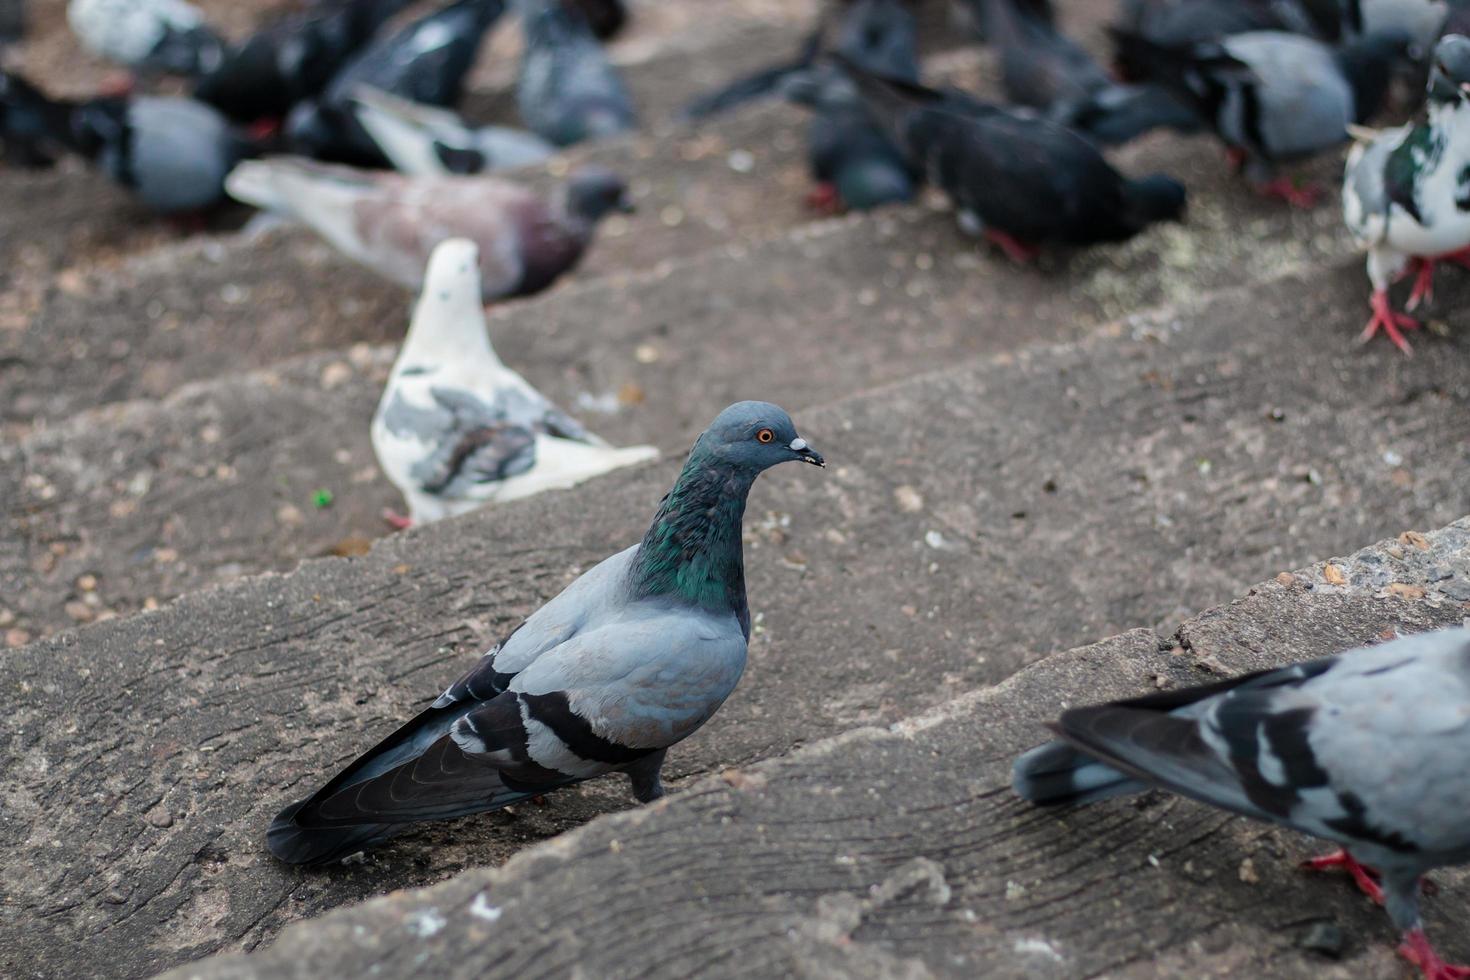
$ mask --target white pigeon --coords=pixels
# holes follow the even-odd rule
[[[1340,844],[1343,850],[1305,862],[1312,869],[1344,867],[1364,891],[1384,905],[1402,936],[1401,955],[1420,967],[1426,980],[1470,977],[1470,968],[1443,963],[1425,935],[1418,907],[1421,876],[1436,867],[1470,862],[1470,630],[1448,628],[1281,669],[1251,674],[1200,687],[1158,692],[1135,699],[1067,710],[1052,728],[1062,739],[1029,751],[1015,762],[1012,784],[1020,796],[1042,805],[1083,804],[1157,787],[1252,818],[1281,825]]]
[[[360,87],[352,98],[357,119],[397,171],[410,176],[439,176],[451,174],[471,174],[524,167],[543,162],[557,151],[550,143],[528,131],[499,126],[470,127],[453,111],[415,102],[368,87]]]
[[[397,526],[428,522],[550,489],[569,487],[605,472],[657,457],[657,450],[650,446],[612,448],[554,405],[499,359],[489,340],[480,294],[477,246],[467,239],[449,239],[434,248],[425,277],[425,284],[405,340],[372,423],[371,441],[383,471],[404,496],[410,512],[407,520],[389,512],[384,517]]]
[[[1431,294],[1433,268],[1439,260],[1470,264],[1470,129],[1470,39],[1450,34],[1437,45],[1428,84],[1428,113],[1426,121],[1390,129],[1354,146],[1346,163],[1342,196],[1345,223],[1360,247],[1367,251],[1367,272],[1373,287],[1372,316],[1360,339],[1367,341],[1380,330],[1407,355],[1412,350],[1400,331],[1419,327],[1418,320],[1392,309],[1387,289],[1413,265],[1418,273],[1407,307],[1413,309]]]
[[[84,46],[98,55],[131,68],[142,68],[192,76],[206,73],[222,63],[224,52],[222,41],[207,27],[199,10],[185,0],[70,0],[67,9],[68,24]]]

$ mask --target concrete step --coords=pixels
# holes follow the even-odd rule
[[[956,356],[1017,344],[1009,335],[1048,336],[1219,287],[1279,274],[1298,263],[1347,254],[1350,245],[1333,209],[1297,213],[1254,198],[1225,173],[1207,142],[1160,137],[1130,148],[1129,165],[1176,170],[1194,187],[1189,223],[1157,228],[1123,246],[1046,257],[1040,269],[1020,270],[965,240],[948,215],[918,205],[807,226],[753,244],[738,242],[698,253],[721,238],[720,221],[744,211],[753,236],[800,218],[795,192],[766,209],[753,202],[770,193],[763,179],[731,173],[721,156],[679,164],[649,186],[644,214],[603,241],[615,261],[638,267],[696,253],[640,273],[607,274],[574,289],[575,277],[541,298],[501,306],[496,328],[511,363],[523,363],[514,347],[518,332],[553,335],[572,365],[590,336],[665,347],[669,357],[711,357],[749,349],[754,329],[773,341],[765,375],[810,376],[819,364],[851,390],[896,377],[887,367],[897,351],[915,351],[924,360],[904,363],[905,372],[952,363]],[[15,393],[0,406],[0,423],[15,428],[61,418],[107,402],[162,396],[183,384],[227,371],[261,367],[293,354],[397,338],[409,298],[301,232],[255,241],[195,242],[162,249],[112,270],[64,275],[45,294],[9,310],[0,323],[0,383]],[[879,323],[886,316],[891,329],[880,357],[842,332],[834,345],[815,321]],[[665,227],[663,217],[683,199],[710,201],[712,210]],[[707,402],[688,404],[685,427],[703,424]],[[777,106],[754,111],[790,119],[793,110]],[[798,183],[798,164],[771,165]],[[743,377],[730,374],[727,386],[746,387]],[[739,211],[722,211],[722,192]]]
[[[58,364],[16,366],[17,411],[60,416],[99,397],[162,395],[194,376],[221,375],[164,406],[122,409],[45,429],[0,454],[17,460],[15,500],[34,512],[6,530],[13,638],[29,641],[93,614],[126,611],[240,574],[290,567],[297,559],[387,530],[375,517],[391,490],[374,478],[364,440],[382,372],[354,372],[343,354],[308,354],[303,364],[251,381],[234,372],[271,363],[300,344],[313,346],[398,336],[403,319],[389,290],[348,282],[285,293],[267,318],[256,311],[281,291],[268,280],[300,281],[299,269],[315,267],[323,280],[342,269],[321,247],[293,238],[287,250],[260,246],[216,253],[197,245],[176,261],[149,259],[146,274],[98,293],[60,292],[33,330],[64,338],[64,324],[80,327]],[[491,328],[502,355],[542,390],[619,443],[650,442],[678,451],[723,404],[754,393],[797,409],[951,364],[954,360],[1072,336],[1143,299],[1155,302],[1244,273],[1266,274],[1276,253],[1262,249],[1255,264],[1236,262],[1233,251],[1196,262],[1193,251],[1181,253],[1179,268],[1157,262],[1145,246],[1077,257],[1064,272],[1019,272],[977,255],[958,240],[947,215],[914,209],[835,222],[746,249],[720,249],[649,275],[606,277],[495,311]],[[325,487],[339,495],[334,508],[312,513],[308,530],[277,520],[282,506],[291,519],[313,490]],[[263,442],[261,418],[278,419],[292,438]],[[165,307],[176,329],[160,331],[140,314]],[[208,478],[206,499],[197,473],[223,466],[233,475],[226,483]],[[212,444],[198,440],[201,412],[222,435]],[[107,583],[104,591],[78,595],[75,584],[82,577]],[[372,364],[392,363],[390,347],[371,347]],[[163,566],[150,559],[151,548],[179,557]],[[190,279],[174,271],[184,261],[202,270]],[[1055,279],[1073,275],[1075,287],[1058,293]],[[22,359],[47,350],[33,343],[17,350]],[[331,462],[336,447],[348,454],[346,466]],[[145,477],[154,490],[141,496],[133,490]],[[321,390],[329,364],[335,390]],[[1180,231],[1159,232],[1158,249]],[[986,322],[996,310],[1015,320]],[[1304,261],[1311,248],[1286,253]],[[241,438],[251,449],[237,460]]]
[[[829,473],[775,471],[756,488],[747,529],[750,592],[758,619],[748,679],[717,721],[674,754],[674,777],[745,764],[857,725],[889,723],[1008,676],[1033,659],[1141,624],[1169,624],[1278,571],[1413,527],[1441,526],[1470,511],[1465,336],[1423,339],[1413,361],[1386,346],[1352,347],[1362,283],[1356,265],[1262,286],[1086,339],[911,380],[798,414],[798,424],[834,465]],[[260,839],[269,816],[413,710],[518,620],[596,560],[635,539],[675,469],[664,460],[583,486],[392,537],[361,559],[312,561],[289,575],[256,578],[185,597],[157,611],[89,626],[9,653],[0,710],[12,723],[0,770],[0,871],[10,892],[0,930],[0,970],[45,975],[57,948],[76,948],[66,970],[134,976],[227,947],[253,947],[292,920],[399,886],[428,884],[467,866],[500,862],[520,848],[628,802],[621,785],[607,781],[554,796],[547,806],[427,829],[332,875],[301,874],[272,864]],[[1436,590],[1464,589],[1463,573],[1452,570]],[[1463,310],[1470,297],[1460,290],[1445,309]]]
[[[1011,678],[889,727],[862,727],[762,764],[699,780],[661,803],[604,818],[523,853],[501,868],[475,868],[437,886],[398,892],[290,928],[268,948],[187,965],[165,975],[172,980],[236,980],[373,974],[386,980],[419,975],[426,961],[445,977],[768,977],[772,976],[1064,978],[1202,975],[1291,977],[1407,977],[1385,915],[1339,877],[1302,874],[1296,861],[1325,850],[1320,843],[1158,793],[1066,813],[1038,811],[1009,790],[1010,760],[1047,736],[1041,726],[1064,706],[1134,695],[1332,654],[1400,632],[1416,632],[1470,621],[1470,604],[1442,590],[1442,568],[1470,581],[1470,519],[1406,544],[1390,540],[1334,563],[1346,582],[1317,565],[1256,587],[1243,599],[1189,620],[1172,636],[1140,629],[1042,661]],[[1468,874],[1437,872],[1441,888],[1425,904],[1428,931],[1451,961],[1470,958]],[[1348,937],[1332,960],[1306,947],[1313,926]]]

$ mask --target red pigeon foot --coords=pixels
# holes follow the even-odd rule
[[[1299,186],[1289,178],[1281,177],[1257,186],[1255,191],[1262,196],[1278,198],[1292,206],[1307,209],[1315,207],[1321,198],[1322,192],[1319,188],[1308,185]]]
[[[1412,348],[1399,331],[1416,329],[1421,325],[1412,317],[1392,310],[1387,290],[1376,290],[1369,301],[1373,314],[1359,339],[1359,343],[1366,343],[1381,329],[1388,338],[1407,356],[1412,356]]]
[[[1419,968],[1425,980],[1463,980],[1470,977],[1470,966],[1455,965],[1444,962],[1433,949],[1422,928],[1414,928],[1405,933],[1403,941],[1398,948],[1399,955]]]
[[[1040,249],[1036,246],[1021,242],[1005,232],[987,228],[983,234],[984,238],[997,246],[1014,262],[1021,265],[1031,264],[1040,254]]]
[[[381,515],[384,521],[396,530],[404,530],[414,525],[412,519],[399,513],[391,508],[385,508]]]
[[[1360,890],[1378,905],[1383,905],[1385,901],[1384,893],[1377,880],[1377,874],[1357,861],[1343,848],[1332,853],[1305,860],[1299,865],[1303,870],[1322,871],[1344,867],[1352,877]]]
[[[842,202],[835,186],[828,182],[821,182],[814,185],[805,197],[805,204],[807,208],[818,213],[830,215],[839,213],[842,209]]]

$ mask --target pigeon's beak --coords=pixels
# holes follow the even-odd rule
[[[825,461],[822,455],[809,446],[804,439],[798,437],[791,442],[789,447],[801,461],[825,468]]]

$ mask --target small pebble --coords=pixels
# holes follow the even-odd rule
[[[1345,939],[1342,929],[1333,921],[1320,921],[1311,924],[1299,938],[1298,945],[1303,948],[1334,958],[1340,957],[1344,949]]]

